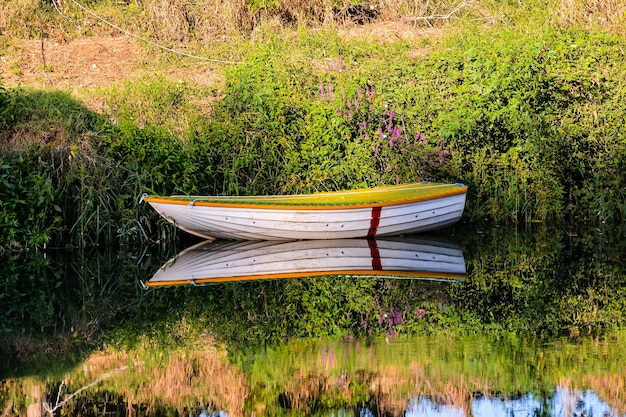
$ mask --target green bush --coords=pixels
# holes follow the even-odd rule
[[[113,134],[113,128],[66,93],[16,89],[8,92],[14,105],[5,132],[4,142],[0,148],[1,161],[0,168],[0,237],[0,248],[7,250],[38,248],[45,246],[88,246],[103,243],[115,244],[135,239],[138,235],[136,202],[140,194],[139,179],[112,159],[101,154],[94,138]]]
[[[51,234],[57,231],[61,224],[60,207],[55,199],[53,185],[49,176],[44,172],[32,169],[35,161],[26,159],[18,154],[11,157],[3,157],[3,162],[0,168],[0,236],[3,236],[0,251],[25,247],[37,247],[49,243]]]
[[[21,103],[17,100],[17,96],[9,91],[2,85],[0,83],[0,127],[4,131],[10,127],[14,121],[18,118],[18,114],[21,108]],[[4,136],[6,133],[0,135],[0,136]]]
[[[473,218],[487,216],[504,221],[542,221],[570,219],[589,219],[587,211],[591,202],[599,211],[612,213],[611,218],[624,218],[624,212],[619,203],[623,198],[623,177],[613,175],[624,156],[624,134],[615,128],[620,123],[615,121],[624,114],[624,106],[614,99],[621,94],[619,80],[625,76],[623,68],[614,64],[625,59],[616,52],[616,38],[574,30],[569,31],[547,31],[537,38],[536,34],[524,36],[517,31],[501,31],[490,36],[467,36],[450,51],[435,54],[425,64],[447,81],[444,94],[433,97],[435,115],[431,126],[451,144],[461,179],[469,184],[476,204],[470,211]],[[616,199],[612,202],[604,196],[609,188]],[[613,178],[607,185],[607,174]],[[601,121],[600,114],[609,122]]]

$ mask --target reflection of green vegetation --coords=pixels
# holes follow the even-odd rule
[[[446,293],[453,283],[433,283],[409,280],[389,280],[373,278],[318,277],[300,279],[220,284],[201,288],[186,288],[158,289],[159,296],[158,307],[151,305],[149,314],[155,319],[155,312],[165,308],[171,316],[156,318],[163,323],[150,323],[151,331],[166,335],[172,318],[190,320],[228,344],[241,345],[281,342],[296,337],[312,337],[346,335],[356,336],[385,334],[392,339],[397,332],[406,333],[418,328],[426,310],[444,310],[449,303]],[[177,298],[178,308],[172,312],[171,306],[174,302],[172,296]]]
[[[624,245],[623,230],[591,230],[579,229],[580,236],[571,236],[553,229],[541,229],[533,233],[513,233],[509,231],[496,229],[480,237],[473,236],[467,237],[466,259],[470,278],[462,288],[456,288],[451,295],[455,305],[462,306],[461,311],[470,312],[482,325],[496,329],[519,331],[529,330],[548,335],[564,333],[575,336],[582,333],[595,334],[624,325],[626,307],[622,293],[626,283],[626,274],[623,257]]]
[[[50,252],[45,254],[29,252],[12,257],[5,253],[1,257],[0,274],[3,278],[0,294],[0,302],[3,307],[0,313],[0,335],[4,341],[0,345],[0,373],[20,373],[30,368],[41,369],[66,361],[73,362],[80,359],[84,354],[102,343],[103,333],[137,308],[143,294],[137,283],[136,256],[126,253],[93,250],[89,251]]]
[[[66,262],[35,255],[31,264],[6,262],[2,266],[6,278],[1,299],[8,307],[3,313],[2,330],[9,339],[44,334],[44,347],[54,343],[60,352],[82,344],[93,347],[105,341],[121,348],[132,348],[146,335],[165,347],[182,346],[186,340],[204,332],[234,348],[266,343],[281,343],[294,338],[330,336],[393,338],[397,336],[415,334],[444,334],[453,335],[489,332],[537,332],[548,339],[563,334],[575,337],[586,334],[599,335],[623,326],[626,317],[623,250],[624,240],[608,233],[573,237],[547,229],[529,233],[515,233],[502,229],[479,235],[468,229],[455,229],[464,248],[469,277],[462,284],[368,278],[325,277],[230,283],[200,287],[159,288],[140,292],[137,282],[137,257],[95,254]],[[159,265],[139,266],[148,274]],[[157,265],[163,261],[163,257],[155,253]]]
[[[98,379],[103,380],[64,405],[65,415],[107,410],[121,416],[132,408],[140,415],[169,415],[203,409],[227,410],[233,416],[254,414],[260,416],[289,415],[328,415],[337,410],[368,408],[383,413],[398,415],[405,411],[409,400],[424,396],[440,404],[452,405],[467,412],[480,395],[489,397],[508,398],[531,392],[538,400],[551,401],[558,386],[571,390],[574,399],[576,390],[592,389],[618,413],[624,413],[625,393],[617,388],[626,383],[625,352],[617,347],[624,342],[625,332],[617,332],[603,339],[582,339],[575,343],[561,338],[546,343],[536,337],[502,333],[495,335],[402,337],[394,341],[378,338],[362,341],[342,338],[294,339],[287,343],[231,352],[229,356],[206,337],[187,339],[187,348],[155,349],[152,340],[145,337],[135,349],[119,351],[108,348],[90,355],[74,370],[61,375],[9,379],[0,390],[0,395],[17,415],[24,415],[29,404],[39,404],[65,380],[64,395],[70,394]]]
[[[602,376],[612,376],[615,382],[623,381],[626,377],[623,365],[624,351],[616,348],[624,336],[622,332],[602,341],[586,339],[574,344],[560,338],[547,345],[532,336],[521,337],[510,333],[503,333],[496,336],[466,336],[462,337],[428,336],[405,338],[390,343],[378,338],[370,343],[325,341],[295,341],[284,346],[246,353],[239,358],[241,365],[250,379],[251,397],[266,400],[268,405],[274,403],[282,395],[292,398],[292,404],[299,403],[303,408],[325,408],[324,397],[334,407],[356,405],[376,401],[384,409],[406,404],[407,399],[426,395],[468,410],[473,393],[508,396],[529,392],[540,398],[550,397],[557,385],[567,385],[575,389],[601,389]],[[614,406],[623,405],[624,393],[603,400]]]
[[[466,251],[465,255],[469,275],[465,282],[458,284],[433,284],[417,281],[327,278],[261,283],[244,283],[193,290],[186,300],[191,316],[204,318],[216,335],[229,343],[274,342],[296,337],[349,334],[355,336],[383,334],[391,338],[396,334],[462,334],[489,331],[533,331],[550,338],[560,334],[598,334],[618,328],[624,324],[626,309],[621,293],[626,279],[622,257],[624,241],[618,236],[599,234],[575,238],[546,228],[533,233],[516,233],[502,229],[477,237],[474,231],[459,229],[457,234]]]

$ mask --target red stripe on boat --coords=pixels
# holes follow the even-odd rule
[[[376,240],[372,239],[368,239],[368,245],[369,245],[372,264],[372,269],[375,270],[382,270],[382,267],[380,255]]]
[[[367,237],[372,237],[376,235],[377,229],[379,225],[382,208],[383,207],[373,207],[371,216],[370,227],[367,234]]]

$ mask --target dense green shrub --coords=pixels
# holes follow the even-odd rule
[[[590,213],[603,213],[599,221],[623,219],[623,177],[616,174],[623,161],[625,142],[617,121],[624,112],[622,102],[616,96],[623,73],[615,38],[578,31],[548,31],[539,38],[512,30],[453,39],[445,52],[436,52],[415,62],[398,55],[408,51],[397,46],[382,54],[384,63],[359,63],[370,50],[347,47],[338,39],[329,39],[327,49],[337,51],[329,71],[302,73],[301,64],[274,53],[287,47],[277,39],[258,49],[246,64],[230,70],[223,100],[217,103],[205,130],[204,148],[209,143],[218,150],[206,161],[214,170],[224,193],[269,193],[313,191],[428,179],[466,182],[471,188],[468,217],[520,222],[579,219],[595,222]],[[304,35],[306,42],[317,42],[316,35]]]
[[[57,232],[61,224],[59,201],[55,201],[54,188],[50,177],[44,172],[33,169],[33,161],[18,155],[11,157],[5,155],[0,170],[0,235],[2,239],[0,250],[4,250],[25,247],[37,247],[49,242],[52,234]]]
[[[137,223],[137,211],[136,202],[140,195],[139,182],[130,172],[118,166],[114,161],[73,149],[62,148],[56,149],[46,145],[36,145],[18,153],[4,152],[0,169],[0,233],[1,239],[0,250],[10,250],[48,246],[91,246],[101,244],[110,244],[128,243],[141,237],[140,227]]]
[[[246,64],[238,66],[229,71],[223,99],[215,105],[211,118],[204,129],[204,137],[190,140],[215,157],[210,162],[224,187],[216,192],[261,194],[307,192],[420,180],[435,176],[443,161],[449,157],[449,149],[437,138],[428,140],[403,114],[404,109],[390,107],[384,96],[379,96],[373,86],[357,77],[335,75],[304,77],[299,63],[284,62],[273,51],[287,47],[281,41],[273,40],[279,44],[259,47]]]
[[[139,179],[112,159],[100,154],[94,139],[100,135],[107,136],[112,134],[113,128],[66,93],[15,89],[9,93],[15,106],[5,130],[0,152],[1,159],[0,170],[0,250],[66,246],[78,246],[121,243],[136,239],[140,232],[137,220],[136,202],[140,195]]]
[[[541,34],[522,34],[515,30],[500,30],[450,39],[448,47],[402,69],[409,75],[387,77],[398,84],[386,88],[399,93],[395,98],[423,128],[426,135],[443,137],[451,148],[453,157],[450,165],[456,177],[469,184],[472,195],[469,214],[474,218],[488,216],[499,221],[539,221],[579,218],[589,220],[588,205],[614,219],[623,217],[623,176],[614,175],[623,158],[625,142],[618,119],[624,115],[624,107],[616,97],[623,96],[620,81],[624,76],[624,66],[614,64],[624,60],[616,46],[622,42],[617,38],[580,31],[548,30]],[[409,80],[410,85],[399,88]]]
[[[20,103],[17,99],[17,95],[8,90],[2,85],[0,83],[0,128],[4,130],[8,128],[18,117],[17,113],[18,113],[21,107]],[[0,134],[0,137],[5,135]]]

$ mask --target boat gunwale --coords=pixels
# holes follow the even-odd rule
[[[394,186],[355,190],[298,195],[244,196],[146,196],[143,200],[150,203],[210,207],[237,208],[268,210],[272,209],[283,210],[340,210],[395,206],[423,202],[467,193],[467,186],[460,184],[447,184],[430,183],[426,184],[412,184],[416,190],[428,186],[449,188],[448,190],[414,197],[391,199],[381,199],[364,202],[346,202],[326,203],[322,202],[300,203],[284,201],[272,201],[272,199],[296,200],[310,198],[323,198],[324,196],[357,194],[373,192],[375,194],[391,194],[398,191],[409,189],[411,185]],[[237,200],[236,202],[220,201],[218,200]],[[252,201],[265,199],[265,201]],[[250,202],[244,201],[250,198]]]

